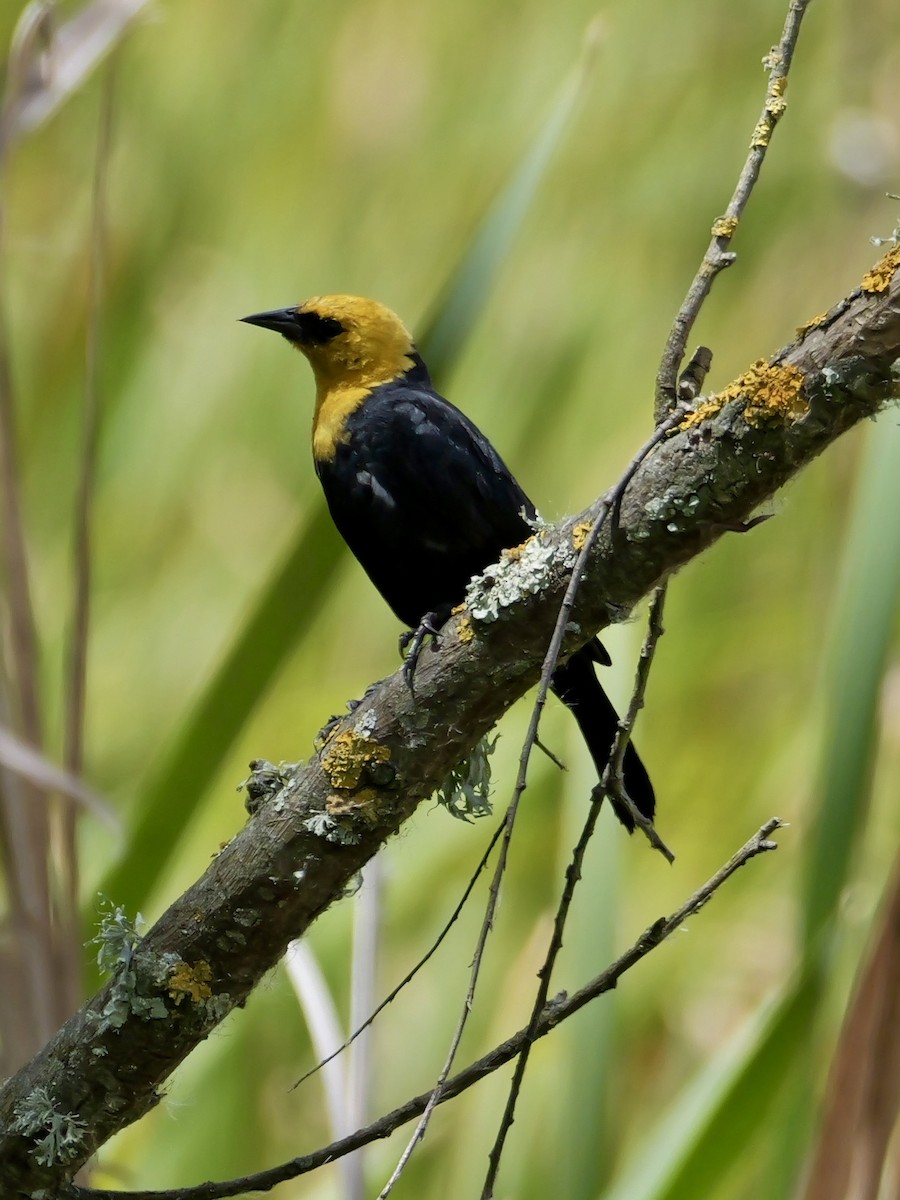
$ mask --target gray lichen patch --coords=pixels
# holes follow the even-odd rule
[[[491,781],[491,767],[490,758],[498,739],[485,736],[475,745],[469,755],[454,766],[435,794],[438,801],[454,817],[467,821],[492,814],[493,809],[490,801]]]
[[[485,623],[496,621],[504,610],[519,602],[527,596],[538,593],[547,587],[558,571],[573,569],[577,558],[576,548],[569,542],[556,542],[550,536],[550,531],[543,527],[518,547],[504,551],[499,561],[471,580],[466,591],[465,603],[473,619]]]
[[[69,1162],[78,1156],[83,1146],[86,1124],[76,1114],[59,1111],[55,1101],[46,1086],[39,1086],[15,1106],[12,1131],[35,1140],[33,1152],[35,1161],[40,1165],[49,1167],[55,1164]]]
[[[301,762],[281,762],[275,765],[267,760],[257,759],[250,763],[251,774],[238,785],[238,791],[246,789],[245,807],[252,816],[265,805],[274,804],[276,811],[280,811],[288,799]]]

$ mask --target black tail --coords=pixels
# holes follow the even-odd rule
[[[618,724],[618,716],[595,675],[594,661],[602,661],[600,654],[606,655],[598,643],[590,643],[554,671],[551,688],[574,715],[600,776],[606,768]],[[633,746],[630,742],[625,753],[623,771],[625,788],[638,810],[651,821],[655,810],[655,795],[648,774]],[[631,832],[634,826],[633,819],[620,803],[612,800],[614,811],[621,822]]]

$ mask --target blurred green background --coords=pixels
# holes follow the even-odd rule
[[[85,776],[123,812],[122,840],[87,818],[80,825],[83,903],[91,909],[98,887],[152,921],[245,819],[237,787],[251,758],[300,759],[325,718],[397,666],[395,620],[327,526],[308,447],[313,381],[302,359],[236,318],[323,292],[355,292],[383,299],[416,330],[434,317],[485,213],[533,147],[579,57],[593,2],[369,0],[226,3],[156,0],[114,56],[97,489]],[[657,917],[672,910],[773,813],[789,821],[777,853],[750,866],[683,932],[535,1051],[502,1173],[498,1196],[787,1198],[802,1170],[837,1029],[897,845],[900,689],[894,621],[898,537],[897,416],[891,413],[846,437],[772,504],[777,517],[746,537],[729,537],[672,582],[664,638],[636,739],[658,788],[660,833],[678,854],[673,869],[604,816],[553,989],[574,990]],[[493,440],[548,519],[579,510],[613,481],[651,427],[653,378],[668,327],[731,192],[765,92],[760,60],[781,33],[785,0],[612,2],[603,9],[597,59],[489,291],[475,327],[439,382]],[[900,15],[894,0],[818,0],[809,14],[789,86],[789,108],[734,246],[740,259],[719,281],[694,335],[715,350],[712,387],[720,386],[854,286],[897,221],[900,184]],[[59,758],[63,656],[71,610],[71,514],[79,464],[94,160],[105,67],[10,156],[4,183],[3,291],[9,320],[23,490],[51,757]],[[280,969],[176,1074],[158,1111],[102,1151],[103,1180],[158,1188],[250,1172],[331,1138],[319,1081],[288,1089],[315,1058],[302,1013]],[[542,735],[571,769],[534,760],[498,922],[461,1062],[486,1049],[526,1019],[564,867],[593,778],[571,720],[554,704]],[[477,862],[492,822],[464,826],[426,804],[386,853],[378,995],[389,989],[434,938]],[[436,961],[377,1022],[371,1116],[426,1088],[440,1065],[462,999],[482,901],[469,908]],[[396,1196],[476,1196],[504,1096],[504,1071],[439,1112]],[[353,900],[321,919],[309,939],[346,1023]],[[636,619],[605,636],[616,665],[603,676],[620,703],[626,697],[643,626]],[[528,712],[524,702],[504,721],[494,761],[497,806],[505,805]],[[280,1188],[284,1198],[345,1196],[335,1167]],[[366,1153],[371,1195],[378,1192],[404,1142],[402,1133]],[[257,607],[292,552],[295,566],[235,659]],[[0,27],[7,44],[20,6],[6,0]],[[862,589],[850,586],[858,562],[869,563]]]

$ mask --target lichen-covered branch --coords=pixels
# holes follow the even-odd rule
[[[449,1079],[436,1103],[443,1103],[463,1092],[517,1057],[529,1043],[541,1038],[604,993],[614,989],[624,975],[706,905],[722,885],[751,860],[778,848],[771,835],[783,825],[779,818],[772,818],[671,916],[654,921],[633,944],[608,967],[570,995],[564,992],[544,1003],[537,1019]],[[110,1191],[100,1189],[73,1187],[65,1191],[59,1200],[187,1200],[218,1200],[257,1191],[269,1191],[278,1184],[313,1171],[393,1132],[424,1112],[434,1100],[433,1090],[413,1098],[366,1126],[319,1149],[282,1164],[242,1178],[158,1191]]]
[[[311,761],[282,774],[261,772],[254,788],[254,815],[191,889],[174,904],[116,967],[116,976],[69,1021],[46,1048],[0,1089],[0,1194],[7,1198],[54,1192],[105,1140],[154,1106],[166,1077],[252,989],[292,940],[349,887],[354,876],[519,696],[535,682],[575,557],[575,545],[594,509],[558,526],[537,531],[527,551],[511,553],[470,592],[472,603],[445,628],[440,652],[422,657],[413,696],[398,673],[380,684],[335,728]],[[606,527],[593,548],[572,616],[565,653],[628,612],[646,592],[729,530],[738,528],[789,479],[852,425],[878,411],[897,392],[900,351],[900,250],[894,248],[853,294],[803,329],[795,341],[715,397],[707,398],[641,463],[624,495],[615,529]]]

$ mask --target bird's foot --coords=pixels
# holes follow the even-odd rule
[[[400,652],[407,651],[403,667],[403,677],[409,689],[413,691],[413,680],[420,653],[427,637],[432,639],[432,649],[436,649],[439,643],[440,628],[442,623],[437,612],[430,612],[425,615],[415,630],[407,631],[400,636]]]

